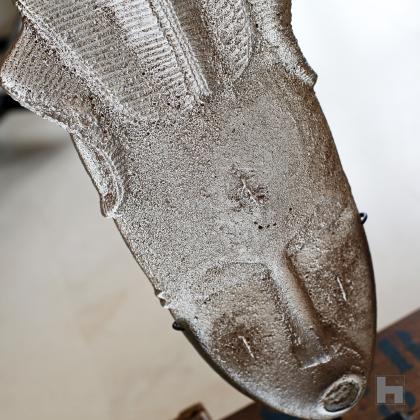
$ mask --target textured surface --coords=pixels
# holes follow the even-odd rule
[[[162,302],[188,328],[191,338],[219,370],[244,391],[277,408],[306,417],[330,417],[327,407],[347,388],[349,395],[360,394],[370,362],[374,326],[373,299],[370,264],[363,232],[329,132],[312,90],[314,75],[306,65],[291,34],[289,5],[266,2],[216,2],[221,11],[209,2],[139,2],[98,2],[57,3],[26,1],[21,6],[27,20],[25,30],[2,70],[2,81],[9,92],[31,109],[60,122],[72,133],[75,144],[100,193],[104,214],[114,217],[125,239],[154,285]]]
[[[346,420],[378,420],[405,419],[420,420],[420,409],[418,401],[420,393],[420,377],[418,373],[420,366],[420,311],[416,311],[378,334],[374,362],[374,367],[371,373],[367,390],[359,405],[341,419]],[[281,414],[277,415],[260,404],[256,403],[224,419],[227,420],[285,420],[285,416]],[[391,391],[387,396],[387,403],[378,403],[378,387],[377,381],[381,379],[386,379],[386,386],[402,386],[404,390],[404,404],[396,404],[395,397]],[[286,417],[290,420],[299,420],[294,417]]]

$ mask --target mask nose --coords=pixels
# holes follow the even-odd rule
[[[283,257],[281,264],[273,267],[272,273],[274,282],[278,285],[279,293],[286,325],[289,332],[291,347],[294,356],[302,368],[313,368],[319,365],[327,363],[331,360],[329,345],[328,333],[322,324],[320,316],[314,306],[307,289],[303,280],[294,269],[287,257]]]

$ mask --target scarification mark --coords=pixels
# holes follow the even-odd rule
[[[269,199],[267,188],[260,184],[256,179],[257,177],[254,171],[250,170],[237,169],[233,168],[232,173],[236,179],[236,184],[233,191],[230,194],[230,198],[239,204],[239,208],[250,207],[260,205],[264,205]]]
[[[248,352],[253,359],[255,359],[255,355],[253,353],[250,345],[245,337],[240,335],[238,337],[243,343]]]
[[[253,202],[253,203],[257,204],[258,202],[253,192],[247,184],[247,180],[243,177],[241,177],[242,187],[241,191],[241,195],[244,199],[248,199],[247,198]]]
[[[323,353],[316,357],[312,358],[311,360],[307,361],[303,364],[303,368],[306,369],[311,369],[321,365],[326,364],[332,360],[332,358],[331,354],[327,353]]]
[[[340,289],[342,296],[345,302],[347,302],[347,295],[343,285],[342,282],[339,277],[336,277],[336,280]]]

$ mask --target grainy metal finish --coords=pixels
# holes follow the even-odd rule
[[[374,285],[369,253],[362,225],[328,127],[313,91],[316,77],[301,53],[291,30],[291,1],[269,0],[23,0],[17,2],[25,19],[23,32],[1,70],[1,83],[14,98],[37,113],[60,123],[70,132],[82,160],[100,195],[103,214],[114,219],[131,251],[151,281],[163,306],[171,311],[177,323],[215,369],[245,393],[277,409],[305,418],[334,418],[353,406],[363,393],[370,367],[375,334]]]

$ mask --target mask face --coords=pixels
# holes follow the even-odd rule
[[[169,309],[190,340],[214,368],[240,390],[274,408],[304,418],[335,418],[351,408],[363,394],[372,359],[375,331],[375,298],[370,256],[360,219],[326,122],[312,88],[316,79],[300,52],[290,27],[290,1],[258,0],[181,0],[80,1],[76,3],[26,0],[19,3],[26,20],[22,35],[4,64],[1,75],[4,87],[26,107],[63,125],[70,132],[82,160],[100,195],[103,214],[114,219],[128,246],[151,281],[163,306]]]

